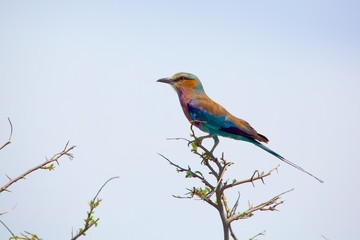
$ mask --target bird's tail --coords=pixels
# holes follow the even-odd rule
[[[256,141],[251,141],[251,143],[252,143],[266,151],[278,158],[282,161],[299,170],[311,176],[320,182],[323,183],[323,180],[320,179],[315,176],[301,167],[290,161],[286,159],[280,155],[264,145]]]

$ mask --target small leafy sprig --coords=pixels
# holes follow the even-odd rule
[[[72,232],[72,236],[71,240],[75,240],[81,237],[82,236],[86,236],[86,232],[92,227],[96,227],[98,226],[99,218],[94,218],[95,210],[100,204],[102,200],[98,198],[99,194],[108,183],[109,182],[120,177],[116,176],[109,179],[103,184],[94,197],[89,203],[89,210],[87,213],[86,219],[84,219],[84,226],[79,228],[75,234],[75,236]]]

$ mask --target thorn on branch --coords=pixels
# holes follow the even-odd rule
[[[6,173],[5,175],[8,179],[10,182],[12,180]]]
[[[254,182],[254,178],[257,173],[257,178],[261,180],[264,185],[265,183],[263,177],[264,172],[263,171],[260,175],[260,172],[257,170],[255,170],[251,178],[251,182],[253,186],[254,187],[255,187]]]

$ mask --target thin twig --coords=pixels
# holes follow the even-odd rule
[[[189,142],[187,143],[191,142],[191,141],[185,138],[165,138],[168,140],[183,140]]]
[[[249,240],[255,240],[256,237],[260,236],[264,236],[266,231],[262,231],[264,232],[261,232],[250,238]]]
[[[7,145],[11,143],[11,140],[13,132],[13,126],[11,121],[9,117],[8,119],[10,126],[10,134],[7,142],[0,147],[0,151],[1,150],[7,146]]]
[[[6,224],[5,224],[1,219],[0,222],[8,231],[13,237],[15,240],[16,236],[14,234]]]
[[[186,196],[172,195],[174,198],[183,199],[191,199],[194,197],[190,196]]]
[[[107,180],[101,187],[98,191],[96,195],[94,196],[93,201],[95,201],[100,193],[107,184],[109,182],[115,179],[121,178],[118,176],[114,176],[116,177],[113,177]]]
[[[238,192],[238,196],[236,201],[233,207],[230,212],[230,216],[234,215],[238,207],[239,202],[240,198],[240,192]]]
[[[14,207],[4,212],[2,212],[1,211],[0,216],[8,213],[12,211],[16,208],[17,204],[15,204]]]

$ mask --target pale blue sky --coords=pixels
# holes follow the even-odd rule
[[[0,136],[3,142],[7,140],[8,128],[7,117],[11,117],[14,127],[13,143],[0,152],[0,182],[6,182],[5,174],[15,176],[62,149],[68,140],[77,146],[73,162],[63,159],[54,172],[38,172],[11,188],[13,192],[1,194],[0,213],[18,203],[15,211],[0,217],[16,233],[27,231],[36,233],[45,239],[68,239],[72,228],[79,228],[87,210],[87,204],[105,180],[113,176],[120,176],[120,180],[111,182],[100,195],[103,201],[96,214],[101,220],[98,228],[91,230],[86,239],[222,239],[222,229],[220,220],[213,208],[198,201],[183,201],[172,198],[171,194],[181,194],[193,183],[185,179],[156,154],[161,153],[178,163],[186,166],[195,160],[184,142],[166,141],[166,137],[188,137],[189,125],[181,110],[175,93],[170,87],[156,83],[157,79],[182,71],[192,72],[201,79],[208,95],[223,105],[232,113],[248,121],[260,132],[270,139],[269,146],[289,159],[325,180],[324,185],[288,166],[281,164],[280,171],[269,179],[266,184],[241,189],[243,207],[247,207],[247,201],[260,202],[291,188],[296,190],[283,197],[286,201],[277,213],[259,213],[253,218],[235,224],[234,229],[242,240],[266,230],[266,236],[260,239],[322,239],[321,234],[330,239],[353,239],[357,234],[360,195],[358,187],[360,115],[360,3],[356,1],[96,1],[2,1],[0,3],[0,101],[2,105],[0,113]],[[280,163],[277,159],[250,144],[222,138],[217,153],[224,151],[228,159],[235,163],[228,177],[247,178],[256,169],[267,170]],[[0,240],[10,235],[1,227]]]

